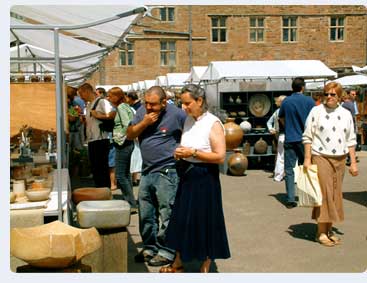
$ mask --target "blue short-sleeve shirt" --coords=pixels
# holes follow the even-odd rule
[[[302,93],[294,93],[285,99],[282,103],[279,112],[279,118],[284,118],[285,122],[285,129],[284,127],[285,135],[285,142],[289,143],[294,142],[302,142],[302,135],[304,131],[304,127],[306,119],[308,115],[311,110],[315,105],[314,101],[311,97],[303,95]]]
[[[161,112],[157,122],[149,126],[142,132],[138,138],[139,140],[141,153],[143,162],[142,169],[142,173],[145,174],[159,171],[170,166],[174,166],[175,162],[173,155],[176,148],[180,142],[182,131],[186,117],[186,113],[181,109],[171,104],[167,104],[166,109]],[[137,124],[142,121],[146,113],[145,107],[140,107],[137,111],[135,116],[130,124],[133,125]]]

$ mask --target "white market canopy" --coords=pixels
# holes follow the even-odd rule
[[[157,76],[155,81],[155,85],[157,86],[166,87],[167,85],[167,77],[165,76]]]
[[[207,70],[208,66],[193,66],[191,69],[191,71],[189,77],[187,78],[187,82],[196,84],[199,83],[202,76],[205,72]]]
[[[356,66],[352,66],[353,71],[356,73],[367,74],[367,65],[361,68]]]
[[[333,81],[339,83],[343,86],[350,86],[363,85],[367,85],[367,76],[358,74],[359,75],[344,76]]]
[[[45,23],[49,25],[78,25],[98,21],[137,8],[136,6],[122,5],[118,6],[114,5],[105,5],[101,6],[95,5],[36,5],[32,6],[28,5],[16,5],[11,7],[11,12],[15,13],[23,17],[35,20],[41,23]],[[82,29],[76,29],[71,32],[77,35],[89,39],[109,47],[114,46],[116,42],[120,39],[122,35],[128,31],[131,24],[136,17],[136,15],[133,15],[121,18],[116,20],[91,27]]]
[[[309,78],[337,78],[337,73],[328,68],[324,63],[318,60],[270,60],[268,61],[214,61],[210,63],[207,69],[201,78],[201,81],[218,81],[228,79],[286,79],[298,77]]]
[[[64,78],[66,82],[81,83],[87,79],[98,67],[98,63],[110,51],[124,41],[133,23],[148,8],[126,5],[93,6],[43,5],[36,5],[32,6],[16,5],[11,8],[12,15],[21,16],[40,24],[35,24],[31,25],[11,16],[11,31],[10,42],[18,40],[54,54],[45,58],[40,56],[31,56],[45,62],[55,58],[55,52],[57,52],[63,64],[62,68],[63,76],[65,71],[75,71],[74,75]],[[59,27],[60,31],[67,31],[68,35],[58,32],[59,41],[58,50],[56,51],[54,31],[55,27]],[[19,61],[18,56],[11,56],[11,64],[18,66]],[[23,30],[18,28],[25,25],[32,27]],[[52,61],[48,67],[52,69]],[[82,38],[89,40],[88,41],[77,39]],[[17,68],[12,67],[11,71]],[[31,62],[29,57],[27,62]],[[55,64],[53,69],[56,69]]]
[[[150,87],[155,86],[156,81],[154,80],[144,80],[145,88],[145,89],[149,89]]]

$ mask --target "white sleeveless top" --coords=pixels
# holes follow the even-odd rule
[[[192,116],[188,116],[185,121],[183,132],[181,139],[181,146],[197,149],[199,151],[208,152],[212,151],[209,138],[210,136],[210,132],[214,123],[218,121],[221,125],[224,130],[224,127],[218,117],[208,112],[204,112],[196,121]],[[185,159],[186,161],[193,162],[203,162],[200,160],[191,157]]]

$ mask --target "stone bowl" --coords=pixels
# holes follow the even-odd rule
[[[64,268],[72,265],[78,261],[83,257],[95,251],[101,247],[102,242],[99,234],[96,228],[82,229],[73,227],[59,221],[55,221],[50,223],[38,226],[23,228],[12,228],[10,232],[10,251],[12,255],[26,262],[32,266],[40,268]]]
[[[35,190],[29,189],[25,191],[25,194],[28,200],[31,201],[40,201],[47,200],[49,197],[51,190],[49,189],[39,189]]]
[[[110,189],[106,187],[106,188],[86,187],[85,188],[81,188],[75,189],[72,193],[72,199],[75,205],[82,201],[97,200],[109,200],[113,197],[112,196]]]

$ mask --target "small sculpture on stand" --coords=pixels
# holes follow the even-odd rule
[[[24,162],[32,162],[30,142],[32,131],[33,130],[26,125],[25,125],[20,128],[19,148],[19,161]]]
[[[234,100],[231,95],[229,98],[229,103],[234,103]]]
[[[53,132],[48,132],[47,135],[47,146],[46,159],[47,159],[51,162],[55,162],[56,156],[56,151],[55,136],[51,133]]]

